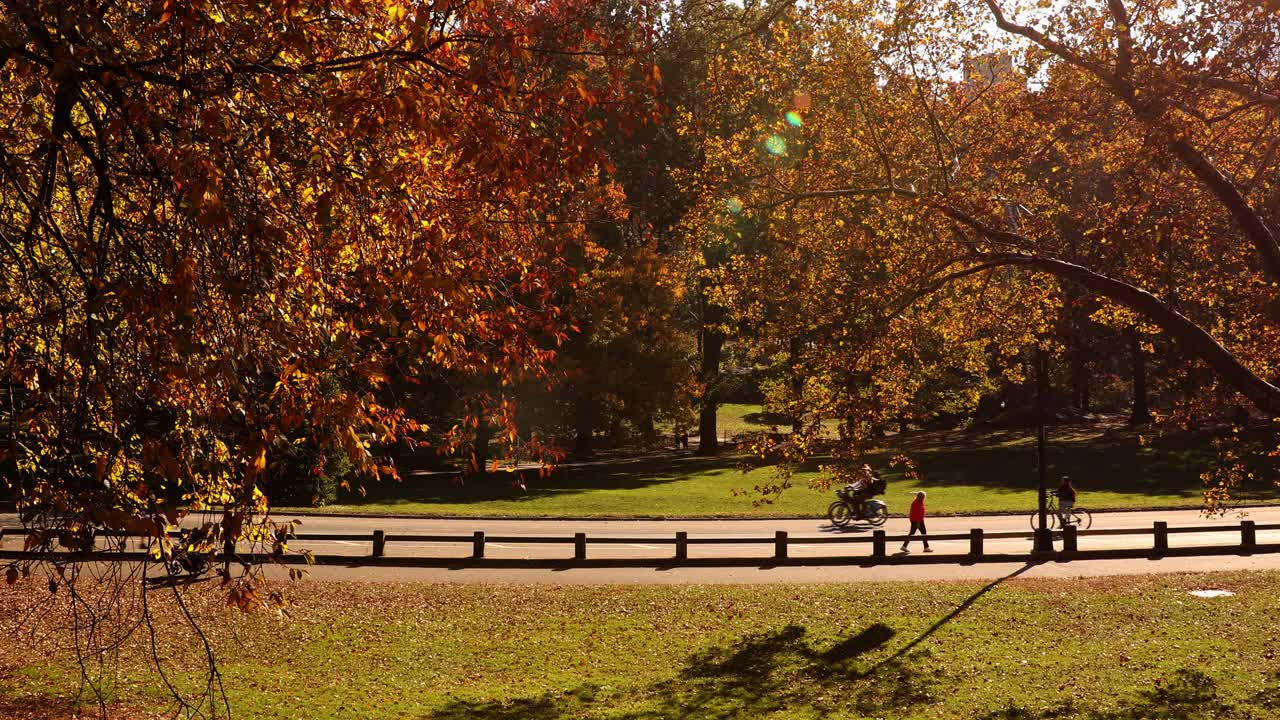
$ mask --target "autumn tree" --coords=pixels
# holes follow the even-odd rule
[[[1278,413],[1276,292],[1272,263],[1277,179],[1275,105],[1266,88],[1275,86],[1275,15],[1246,3],[1187,11],[1173,4],[1145,3],[1131,12],[1124,3],[1079,4],[1035,10],[1036,22],[1022,25],[996,3],[978,3],[966,14],[939,2],[889,6],[832,1],[805,7],[800,24],[776,24],[766,40],[731,66],[742,79],[717,92],[721,102],[737,107],[763,103],[753,123],[711,136],[708,153],[722,169],[703,185],[706,223],[738,210],[769,224],[767,261],[741,260],[739,291],[807,296],[785,322],[812,325],[813,373],[844,379],[856,407],[875,418],[887,407],[910,408],[932,367],[963,382],[994,369],[1016,379],[1023,373],[1015,359],[1029,346],[1058,350],[1050,330],[1062,304],[1085,295],[1097,303],[1089,319],[1128,333],[1142,360],[1147,337],[1169,338],[1185,357],[1212,368],[1220,382],[1269,415]],[[1012,47],[984,29],[993,16],[1001,28],[1031,43]],[[797,50],[808,54],[803,72],[777,69]]]
[[[549,2],[152,2],[58,2],[0,2],[0,275],[1,475],[24,523],[36,532],[27,546],[60,569],[70,559],[54,551],[91,548],[95,532],[120,529],[149,537],[157,560],[171,552],[166,530],[183,521],[203,523],[203,550],[240,542],[236,572],[227,574],[232,600],[246,608],[268,600],[249,547],[286,550],[289,527],[275,524],[261,483],[307,443],[318,460],[339,452],[364,479],[397,475],[384,449],[418,425],[382,392],[390,374],[423,379],[456,372],[502,387],[543,373],[567,335],[556,292],[574,277],[562,251],[584,241],[586,224],[616,206],[598,137],[613,117],[648,117],[653,73],[635,58],[648,22],[600,23],[590,2]],[[481,393],[473,401],[503,421],[507,405]]]

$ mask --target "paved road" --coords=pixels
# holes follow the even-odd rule
[[[767,567],[776,530],[788,532],[790,558],[848,557],[854,562],[871,554],[871,543],[831,543],[834,538],[870,538],[872,528],[860,525],[840,532],[817,520],[564,520],[385,518],[305,516],[299,531],[309,534],[371,534],[377,528],[389,534],[468,536],[464,542],[388,542],[387,557],[467,558],[471,551],[470,535],[477,530],[486,533],[486,558],[501,560],[571,558],[572,544],[525,544],[501,540],[529,537],[566,537],[581,531],[591,538],[626,538],[628,542],[588,545],[589,559],[671,559],[675,532],[686,531],[690,540],[760,538],[763,543],[690,544],[690,559],[717,557],[762,558],[762,567],[575,568],[571,569],[481,568],[315,567],[312,577],[369,581],[526,582],[575,583],[696,583],[811,582],[868,580],[998,578],[1024,566],[1020,563],[897,565],[867,567],[848,565]],[[1021,573],[1025,576],[1066,576],[1272,568],[1280,569],[1280,553],[1245,556],[1048,562]],[[1126,528],[1150,529],[1156,520],[1167,522],[1170,528],[1234,525],[1233,529],[1198,533],[1171,533],[1169,547],[1240,544],[1239,515],[1206,519],[1193,510],[1104,513],[1094,515],[1093,529]],[[932,535],[967,533],[971,527],[990,533],[1030,530],[1027,516],[932,517],[927,524]],[[360,557],[371,553],[369,540],[295,541],[293,549],[309,549],[318,554]],[[1079,550],[1151,548],[1151,533],[1137,535],[1081,536]],[[1031,548],[1027,538],[986,539],[985,551],[990,554],[1024,554]],[[1262,525],[1280,522],[1280,507],[1251,507],[1246,518]],[[968,553],[968,540],[933,541],[936,554]],[[1257,531],[1257,543],[1280,543],[1280,529]],[[884,528],[891,537],[906,532],[907,521],[892,518]],[[5,538],[4,549],[19,549],[18,538]],[[14,525],[13,515],[0,515],[0,525]],[[920,544],[913,543],[913,555],[921,553]],[[897,551],[897,543],[890,542],[890,553]]]
[[[378,528],[390,535],[403,534],[468,536],[482,530],[488,538],[553,536],[566,537],[581,531],[589,537],[631,538],[638,542],[589,546],[590,558],[667,558],[673,553],[671,541],[677,531],[686,531],[692,541],[689,557],[768,557],[772,552],[772,538],[779,529],[788,533],[791,557],[870,554],[870,543],[834,544],[827,541],[838,538],[869,539],[874,528],[860,524],[842,532],[828,526],[825,520],[607,520],[419,519],[302,516],[302,533],[371,533]],[[1203,518],[1197,510],[1100,513],[1094,516],[1093,529],[1122,528],[1150,529],[1156,520],[1166,521],[1171,528],[1237,525],[1241,517]],[[997,515],[930,518],[927,526],[934,535],[968,533],[971,528],[982,528],[986,533],[1030,531],[1028,516]],[[485,544],[488,558],[572,558],[570,544],[530,545],[489,541]],[[465,557],[470,551],[470,540],[459,543],[427,542],[391,542],[387,547],[388,556]],[[1240,542],[1240,531],[1236,530],[1169,535],[1170,547],[1235,544]],[[1081,537],[1080,549],[1151,547],[1151,535],[1111,535]],[[344,541],[336,543],[311,543],[312,549],[333,554],[367,555],[371,544],[361,541]],[[988,553],[1024,553],[1029,549],[1030,539],[988,539],[984,544]],[[1251,508],[1246,518],[1259,524],[1280,523],[1280,507]],[[968,539],[932,542],[937,553],[963,553],[969,550]],[[760,538],[764,543],[697,545],[696,539]],[[904,520],[892,519],[883,527],[890,536],[905,534],[909,524]],[[1280,542],[1280,529],[1258,531],[1258,543]],[[916,554],[921,550],[919,543],[913,543]],[[824,541],[805,543],[806,538]]]
[[[729,567],[611,568],[578,568],[558,570],[515,568],[406,568],[370,567],[355,569],[331,566],[315,566],[308,569],[308,577],[314,580],[385,583],[458,583],[580,585],[617,584],[670,585],[696,584],[839,583],[906,581],[989,581],[1017,574],[1021,578],[1070,578],[1121,575],[1259,570],[1280,570],[1280,553],[1268,555],[1115,560],[1092,560],[1028,565],[1024,563],[988,563],[971,565],[933,564],[926,565]],[[268,575],[278,579],[288,579],[284,568],[270,568]]]

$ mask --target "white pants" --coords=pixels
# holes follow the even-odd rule
[[[1058,513],[1060,519],[1064,525],[1068,524],[1070,521],[1070,512],[1074,504],[1074,501],[1060,501]]]

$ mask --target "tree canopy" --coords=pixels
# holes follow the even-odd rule
[[[285,553],[292,528],[270,513],[280,478],[338,475],[344,486],[397,477],[397,447],[465,456],[483,474],[492,439],[557,456],[568,431],[584,453],[602,425],[655,442],[660,422],[679,435],[698,423],[702,451],[717,450],[715,406],[726,399],[729,357],[793,420],[791,436],[764,437],[757,449],[798,461],[815,451],[824,419],[837,418],[836,475],[886,426],[968,415],[1057,356],[1084,372],[1087,344],[1100,338],[1132,354],[1135,421],[1147,418],[1145,360],[1162,353],[1162,381],[1218,406],[1247,405],[1272,420],[1280,415],[1280,20],[1275,1],[1097,0],[1070,4],[989,0],[726,2],[715,0],[321,0],[0,0],[0,478],[33,536],[27,547],[60,566],[105,530],[147,536],[158,561],[174,552],[168,533],[182,521],[201,527],[200,548],[251,547]],[[233,604],[247,609],[282,599],[262,592],[260,568],[246,562],[226,574]]]
[[[59,2],[5,2],[0,13],[0,147],[0,339],[3,343],[3,473],[25,521],[51,532],[34,543],[46,547],[57,531],[94,527],[146,532],[162,542],[165,528],[189,512],[211,511],[211,538],[271,539],[267,501],[257,482],[299,442],[339,451],[366,477],[395,477],[394,465],[378,452],[418,427],[382,390],[389,375],[422,379],[447,371],[483,376],[500,386],[543,374],[567,335],[557,292],[576,280],[563,249],[585,242],[587,222],[616,215],[619,195],[600,145],[601,131],[626,132],[651,114],[653,74],[643,60],[645,8],[609,11],[581,2]]]

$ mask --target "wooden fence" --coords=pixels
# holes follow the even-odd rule
[[[703,565],[736,565],[765,562],[793,564],[865,564],[898,560],[887,552],[888,543],[919,539],[923,536],[890,535],[879,529],[868,535],[791,536],[785,531],[777,531],[770,537],[692,537],[684,530],[667,537],[635,537],[591,536],[582,532],[561,536],[488,535],[480,530],[468,535],[404,534],[375,530],[371,533],[297,534],[289,542],[369,542],[369,556],[315,555],[315,559],[344,564],[389,564],[435,566],[445,564],[544,564],[587,563],[589,545],[671,545],[672,554],[664,558],[639,557],[601,559],[615,566],[642,566],[688,562]],[[985,542],[992,539],[1035,539],[1034,531],[987,532],[977,527],[965,533],[930,534],[929,542],[968,541],[968,552],[913,557],[912,562],[978,562],[1051,557],[1058,560],[1175,555],[1212,555],[1234,553],[1280,552],[1280,544],[1258,544],[1257,533],[1263,530],[1280,530],[1280,523],[1260,525],[1246,519],[1238,524],[1172,527],[1160,520],[1150,527],[1079,530],[1072,525],[1050,534],[1062,546],[1052,552],[986,553]],[[572,554],[557,558],[505,558],[492,562],[485,559],[487,543],[507,545],[572,545]],[[387,545],[397,543],[428,543],[470,546],[470,553],[447,556],[387,556]],[[690,545],[772,545],[772,554],[749,557],[689,557]],[[1239,532],[1239,543],[1169,548],[1170,534]],[[836,556],[826,555],[795,557],[788,552],[791,545],[870,546],[870,554]],[[1149,536],[1145,546],[1088,548],[1088,538],[1105,536]],[[148,553],[98,552],[90,554],[96,559],[139,559]],[[0,559],[20,559],[34,556],[24,551],[0,551]],[[0,528],[0,539],[7,535],[27,535],[31,531],[21,528]],[[129,537],[125,532],[100,533],[98,537]],[[234,554],[234,547],[225,547],[224,555]],[[69,551],[56,554],[71,557],[76,554]]]

